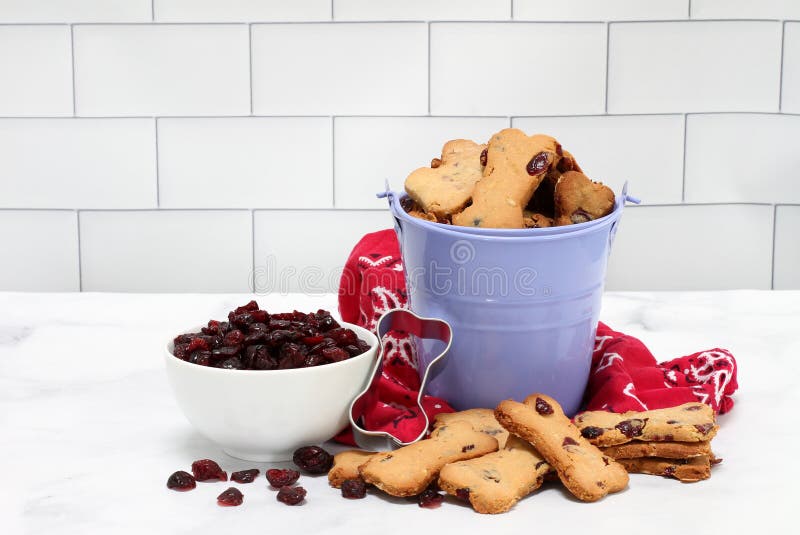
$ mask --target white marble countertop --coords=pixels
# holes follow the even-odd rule
[[[800,420],[793,410],[800,405],[800,292],[741,291],[704,293],[609,293],[605,297],[601,319],[615,328],[641,338],[661,360],[716,346],[729,348],[739,360],[739,385],[734,411],[719,418],[720,428],[713,450],[724,459],[709,480],[689,485],[655,476],[632,475],[628,490],[591,504],[577,502],[555,483],[522,500],[509,514],[483,516],[452,500],[433,510],[420,509],[415,503],[369,495],[365,500],[347,501],[321,477],[302,476],[302,485],[309,491],[305,505],[291,508],[278,503],[261,475],[256,483],[238,486],[246,493],[244,505],[234,508],[219,508],[214,501],[226,485],[202,483],[190,493],[176,493],[164,487],[170,472],[189,468],[194,458],[216,458],[228,471],[270,465],[234,460],[195,432],[175,405],[164,374],[161,348],[174,333],[212,317],[219,317],[251,296],[206,295],[44,294],[0,293],[0,525],[3,533],[182,533],[357,534],[371,530],[378,535],[425,532],[458,535],[486,528],[495,533],[704,533],[784,532],[794,521],[791,512],[797,505],[800,464],[793,458],[800,438]],[[260,305],[270,310],[336,308],[335,296],[257,296]]]

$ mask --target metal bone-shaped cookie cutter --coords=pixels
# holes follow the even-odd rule
[[[441,362],[451,347],[452,333],[451,326],[445,320],[421,317],[405,309],[394,309],[385,313],[377,322],[376,331],[380,346],[369,382],[363,391],[355,397],[350,406],[349,416],[355,442],[361,448],[372,451],[385,451],[395,449],[415,442],[423,438],[426,434],[430,423],[423,409],[422,402],[427,384],[441,369]],[[422,376],[417,399],[417,406],[425,424],[418,436],[411,441],[405,442],[390,433],[381,431],[370,431],[363,427],[362,421],[366,408],[377,402],[377,385],[382,373],[382,365],[384,356],[383,337],[391,330],[403,331],[421,338],[441,340],[447,346],[427,365]]]

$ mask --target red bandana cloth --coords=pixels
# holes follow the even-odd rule
[[[604,324],[598,323],[590,375],[584,398],[584,409],[619,412],[658,409],[696,401],[708,404],[717,413],[725,413],[733,407],[734,402],[731,396],[737,389],[737,366],[734,356],[724,349],[713,349],[659,363],[640,340],[613,330]],[[407,308],[407,294],[399,246],[393,229],[366,234],[351,252],[344,269],[339,289],[339,310],[343,320],[373,330],[382,314],[392,308]],[[402,333],[390,332],[384,339],[383,372],[378,384],[378,405],[367,408],[364,423],[368,429],[387,431],[404,441],[411,440],[418,435],[425,422],[415,405],[420,382],[417,370],[417,359],[411,343]],[[436,413],[453,411],[446,401],[426,395],[422,401],[425,412],[431,421]],[[352,436],[348,428],[336,440],[352,444]]]

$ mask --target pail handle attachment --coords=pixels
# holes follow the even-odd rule
[[[397,194],[391,190],[388,179],[385,179],[385,190],[381,192],[376,193],[376,197],[380,199],[386,198],[390,207],[390,211],[394,199]],[[401,221],[397,216],[393,216],[394,222],[394,229],[397,235],[398,241],[402,245],[402,234]]]

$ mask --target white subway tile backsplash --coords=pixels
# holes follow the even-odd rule
[[[76,213],[72,211],[48,211],[0,210],[0,250],[2,254],[0,265],[0,291],[79,291],[78,235]]]
[[[336,20],[487,20],[506,20],[510,18],[511,12],[511,0],[494,0],[490,2],[483,0],[405,0],[401,3],[394,0],[333,0],[334,16]]]
[[[691,22],[611,23],[609,32],[608,112],[616,113],[699,112],[720,111],[777,111],[780,70],[781,26],[779,22],[757,21],[738,21],[708,22]]]
[[[337,291],[342,269],[352,249],[364,234],[393,227],[393,220],[388,211],[350,211],[346,210],[310,211],[277,210],[273,211],[255,211],[254,227],[255,237],[255,289],[256,293],[273,292],[292,292],[315,293]]]
[[[142,22],[151,20],[151,0],[3,0],[0,4],[0,23],[7,23],[35,22],[40,23],[67,22]]]
[[[606,27],[601,24],[496,23],[432,23],[430,60],[431,112],[435,115],[546,115],[603,113],[604,105]]]
[[[800,239],[800,206],[796,205],[790,206],[776,206],[775,242],[773,282],[775,290],[800,290]]]
[[[686,172],[685,201],[690,202],[800,202],[800,190],[796,182],[800,165],[800,153],[797,148],[800,137],[800,116],[768,114],[712,114],[708,115],[689,115],[687,123]]]
[[[73,113],[71,50],[70,30],[69,26],[40,26],[23,25],[19,26],[0,26],[0,71],[2,75],[0,86],[0,116],[51,116],[58,115],[69,116]]]
[[[37,118],[33,119],[0,119],[0,208],[135,208],[156,207],[155,127],[153,119],[109,119],[60,118],[52,119]]]
[[[155,20],[161,22],[194,22],[198,21],[225,22],[255,21],[259,22],[274,21],[312,21],[331,20],[331,0],[294,0],[290,2],[283,0],[154,0],[154,8]]]
[[[785,23],[784,36],[783,67],[781,109],[783,112],[794,113],[800,113],[800,22]]]
[[[330,118],[251,118],[160,119],[158,124],[160,201],[162,207],[197,208],[265,207],[270,208],[332,208],[332,138]]]
[[[80,213],[82,284],[84,291],[163,292],[249,292],[252,264],[252,226],[251,213],[245,210],[225,211],[86,211]]]
[[[427,26],[421,23],[366,23],[338,24],[283,24],[253,25],[252,30],[253,77],[253,107],[256,114],[262,115],[393,114],[402,115],[423,114],[427,112]]]
[[[629,193],[638,197],[646,204],[673,203],[681,202],[682,191],[684,119],[682,115],[637,115],[630,116],[538,117],[513,119],[512,124],[530,134],[544,133],[554,136],[574,155],[585,173],[594,180],[602,181],[616,192],[620,192],[625,181],[629,181]]]
[[[691,7],[691,17],[701,19],[793,19],[800,18],[800,3],[795,0],[692,0]]]
[[[250,110],[249,81],[248,27],[244,25],[79,25],[74,28],[75,80],[77,114],[87,116],[110,115],[247,115]]]
[[[479,143],[486,142],[493,133],[509,126],[508,118],[465,118],[431,117],[408,118],[394,117],[335,118],[334,134],[336,141],[335,148],[336,208],[383,208],[387,206],[385,199],[376,199],[375,194],[384,189],[384,182],[388,179],[392,188],[402,192],[405,179],[410,172],[417,168],[429,165],[432,158],[440,156],[441,149],[446,141],[460,138],[471,139]]]
[[[686,205],[682,206],[656,206],[628,207],[623,215],[611,253],[606,287],[610,290],[718,290],[744,288],[769,289],[771,285],[771,263],[773,207],[765,205]]]
[[[679,19],[688,17],[688,10],[689,0],[561,0],[557,1],[549,0],[514,0],[514,20],[553,20],[557,21],[618,20],[642,20]]]

